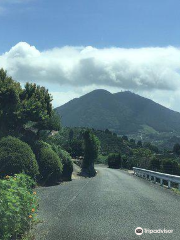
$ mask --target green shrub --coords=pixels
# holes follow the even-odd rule
[[[154,171],[160,171],[161,165],[161,160],[155,157],[151,159],[150,164],[150,169]]]
[[[34,178],[39,174],[37,160],[36,162],[35,156],[33,152],[28,144],[14,137],[9,136],[4,138],[0,141],[0,177],[3,177],[7,175],[12,175],[23,172],[29,175],[33,178]]]
[[[35,183],[30,177],[24,174],[18,174],[13,177],[6,176],[6,179],[0,181],[0,190],[1,188],[0,195],[0,239],[2,240],[19,239],[22,234],[29,230],[36,217],[36,213],[38,202],[37,204],[36,192],[33,192],[32,187]]]
[[[45,184],[54,184],[60,181],[62,176],[62,170],[63,168],[62,163],[58,155],[52,148],[50,145],[42,141],[38,141],[35,145],[34,151],[35,151],[36,156],[39,166],[40,175],[41,175],[40,181]]]
[[[61,160],[63,165],[63,169],[62,176],[63,180],[70,181],[72,180],[72,176],[73,168],[73,164],[70,154],[64,150],[63,150],[59,147],[55,145],[52,146],[53,149],[58,155]]]
[[[165,173],[169,174],[178,175],[180,174],[179,171],[179,166],[178,162],[174,161],[176,160],[170,159],[163,159],[162,164],[162,172]]]
[[[108,158],[105,154],[105,156],[101,154],[100,154],[97,159],[96,162],[98,164],[106,164],[106,166],[108,162]]]
[[[108,157],[108,164],[109,168],[116,168],[116,169],[121,167],[121,154],[110,154]]]

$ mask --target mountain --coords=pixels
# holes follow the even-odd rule
[[[147,130],[151,132],[180,132],[180,113],[171,110],[149,99],[140,96],[129,91],[121,92],[113,94],[105,90],[95,90],[79,98],[74,99],[60,107],[56,108],[56,110],[61,117],[62,122],[63,126],[74,127],[86,127],[98,129],[108,129],[117,133],[122,134],[127,134],[136,133],[142,131]]]

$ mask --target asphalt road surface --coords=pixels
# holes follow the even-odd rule
[[[146,239],[167,239],[180,240],[180,196],[176,194],[171,190],[161,187],[158,185],[132,175],[124,171],[111,169],[100,165],[96,167],[98,174],[95,178],[83,178],[74,180],[71,182],[67,182],[57,186],[40,188],[37,190],[40,200],[39,217],[42,223],[38,224],[35,233],[36,240],[123,240]],[[158,230],[173,230],[173,233],[145,233],[145,229]],[[134,233],[137,227],[143,228],[144,232],[140,237]]]

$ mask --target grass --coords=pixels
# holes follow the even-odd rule
[[[172,188],[171,190],[175,193],[179,195],[180,195],[180,190],[176,188]]]

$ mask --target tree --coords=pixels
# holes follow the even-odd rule
[[[10,77],[7,76],[7,72],[2,69],[0,71],[0,132],[1,136],[12,135],[18,135],[19,133],[23,134],[28,129],[27,125],[31,125],[30,129],[36,129],[38,135],[41,130],[60,130],[60,120],[57,114],[53,111],[51,101],[52,103],[52,98],[47,89],[43,87],[38,86],[34,84],[27,83],[24,89],[21,88],[20,83],[16,82]]]
[[[73,139],[75,140],[71,141],[69,145],[70,145],[70,149],[71,149],[70,153],[73,158],[74,156],[74,158],[78,156],[78,157],[83,155],[84,154],[84,150],[83,141],[78,139]]]
[[[94,163],[98,156],[100,143],[98,139],[91,131],[88,130],[84,132],[84,145],[85,147],[84,152],[83,169],[85,171],[90,175],[93,176],[95,175]]]
[[[73,129],[70,129],[69,134],[69,141],[71,142],[72,141],[74,137],[74,133]]]
[[[137,145],[138,147],[142,147],[142,141],[139,140],[137,143]]]
[[[57,112],[53,110],[51,114],[48,118],[44,123],[43,125],[42,123],[42,130],[48,130],[53,131],[51,130],[59,131],[61,128],[60,116],[56,113]]]
[[[135,140],[134,139],[130,139],[130,143],[134,145],[135,145]]]
[[[145,148],[147,148],[152,151],[156,153],[160,153],[159,152],[158,146],[157,148],[154,144],[153,146],[150,142],[145,142],[144,145]]]
[[[53,116],[53,111],[51,101],[52,103],[52,98],[50,94],[49,95],[48,90],[43,87],[38,86],[35,84],[26,83],[25,88],[21,94],[20,96],[21,102],[21,110],[19,114],[22,122],[22,124],[26,124],[29,121],[35,122],[38,129],[48,129],[46,128],[50,126],[47,126]]]
[[[110,134],[111,136],[112,132],[108,129],[107,129],[104,131],[106,134]]]
[[[161,161],[157,158],[153,158],[152,160],[151,158],[150,165],[150,169],[154,171],[159,171],[161,167]]]
[[[134,149],[135,147],[136,149],[136,143],[134,139],[130,139],[129,144],[130,142],[129,146]]]
[[[108,157],[108,164],[109,168],[116,168],[116,169],[120,168],[122,163],[121,154],[120,153],[118,154],[110,154]]]
[[[122,135],[122,139],[125,141],[128,141],[128,137],[124,135],[123,137]]]
[[[18,113],[20,106],[20,98],[19,96],[22,91],[22,89],[19,83],[15,82],[12,78],[7,76],[7,72],[2,69],[0,69],[0,136],[5,136],[9,134],[10,132],[15,130],[18,124]]]
[[[136,149],[133,149],[133,155],[131,157],[131,161],[132,161],[134,166],[147,169],[150,167],[150,162],[153,157],[153,156],[152,152],[148,149],[140,148]]]
[[[180,144],[176,143],[173,148],[173,152],[178,155],[180,155]]]
[[[171,159],[165,159],[162,164],[162,170],[164,173],[173,174],[179,174],[179,166],[177,162]]]

